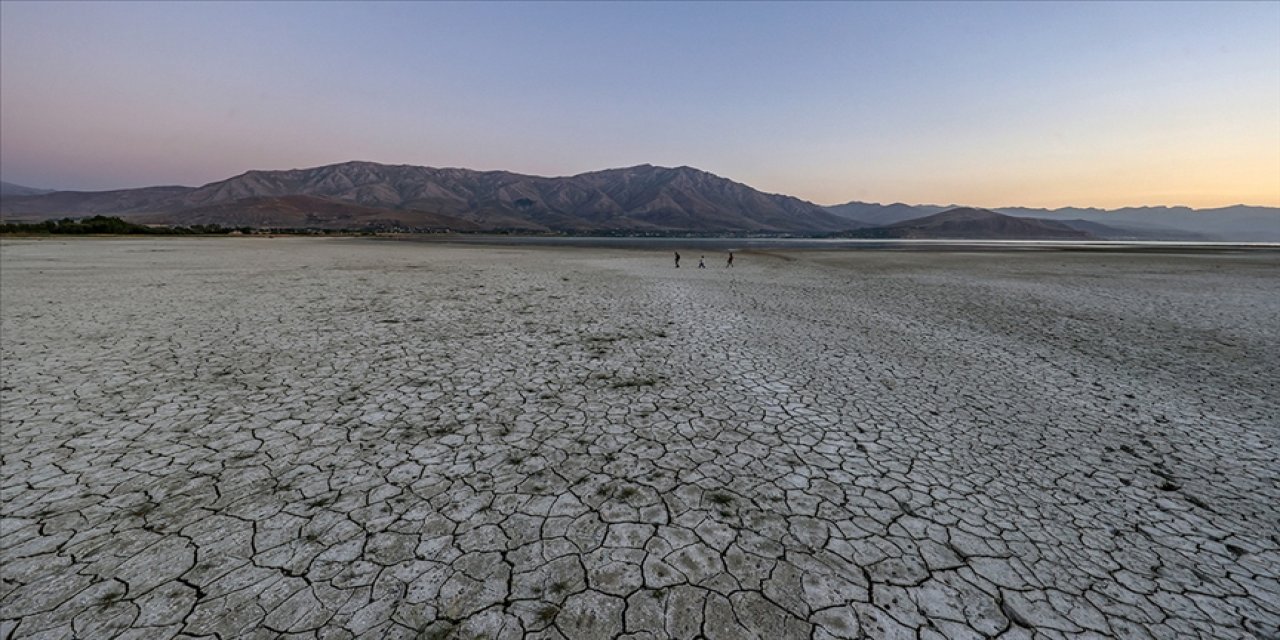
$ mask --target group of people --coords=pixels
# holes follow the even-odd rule
[[[726,268],[730,268],[733,267],[734,255],[732,251],[729,251],[727,257]],[[702,269],[706,268],[705,261],[705,254],[699,257],[698,269]],[[677,250],[674,255],[675,268],[679,268],[681,257]]]

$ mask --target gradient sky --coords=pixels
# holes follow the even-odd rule
[[[20,2],[0,1],[0,178],[33,187],[89,189],[208,183],[250,170],[307,167],[355,159],[557,175],[638,164],[691,165],[760,188],[829,205],[851,200],[959,203],[982,206],[1280,205],[1280,2],[1223,3],[695,3],[190,3]]]

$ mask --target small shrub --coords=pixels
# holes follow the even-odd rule
[[[152,502],[148,501],[129,508],[126,511],[127,514],[134,517],[145,517],[153,511],[158,505]]]
[[[547,604],[540,608],[536,615],[536,620],[544,625],[552,624],[559,613],[559,608],[554,605]]]
[[[727,506],[733,504],[733,497],[727,493],[717,492],[709,495],[708,497],[709,501],[718,506]]]

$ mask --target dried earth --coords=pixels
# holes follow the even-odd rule
[[[742,253],[731,271],[717,254],[702,271],[692,250],[677,271],[666,253],[631,250],[467,247],[348,239],[160,239],[6,240],[0,248],[3,374],[0,551],[0,638],[562,638],[1278,638],[1280,628],[1280,254],[1218,254],[818,252]]]

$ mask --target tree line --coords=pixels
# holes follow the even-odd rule
[[[111,217],[100,215],[81,219],[66,218],[29,223],[15,223],[11,222],[0,224],[0,234],[68,234],[77,235],[100,234],[125,235],[182,235],[205,234],[225,234],[236,232],[248,233],[252,229],[248,227],[232,228],[215,224],[203,225],[153,227],[129,222],[117,217]]]

